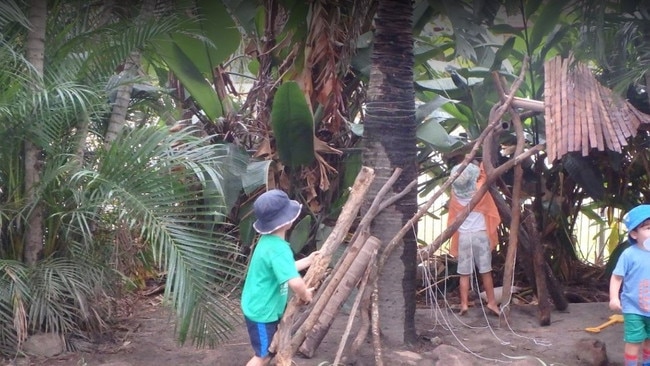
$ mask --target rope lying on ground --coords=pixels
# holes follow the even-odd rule
[[[423,266],[422,285],[426,291],[425,298],[428,305],[430,305],[431,315],[434,319],[434,327],[428,331],[433,331],[439,326],[445,331],[449,332],[460,346],[469,353],[478,358],[487,361],[502,363],[511,363],[514,357],[502,354],[507,360],[498,359],[485,357],[475,352],[463,341],[458,332],[459,327],[478,330],[483,329],[488,329],[494,338],[503,346],[509,345],[512,343],[499,337],[490,323],[488,319],[489,316],[483,303],[479,298],[484,321],[486,325],[478,326],[467,324],[453,309],[447,298],[448,293],[445,279],[450,277],[448,259],[445,259],[445,267],[443,273],[439,275],[440,271],[438,269],[439,262],[435,260],[433,272],[427,265]],[[547,340],[527,336],[517,333],[511,326],[507,318],[505,320],[509,333],[519,338],[525,339],[536,345],[549,347],[553,344]],[[473,280],[472,284],[475,288],[479,288],[478,277],[472,276]],[[512,299],[512,294],[508,301],[508,305]],[[444,286],[436,285],[445,282]],[[515,360],[520,356],[514,356]]]

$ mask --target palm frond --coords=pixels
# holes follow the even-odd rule
[[[28,280],[28,268],[21,262],[9,260],[0,260],[0,353],[10,353],[18,345],[26,339],[28,334],[28,328],[26,311],[31,301],[31,295]]]
[[[222,191],[213,188],[222,186],[213,182],[221,180],[225,160],[219,149],[209,143],[209,138],[196,138],[191,128],[171,134],[165,129],[148,127],[127,132],[113,143],[101,160],[99,171],[85,171],[77,173],[72,180],[72,186],[83,184],[87,195],[79,198],[85,201],[85,207],[93,206],[128,226],[131,231],[151,245],[156,262],[167,273],[165,299],[175,309],[180,321],[179,335],[182,342],[188,337],[194,342],[215,343],[240,320],[233,316],[236,307],[226,295],[237,287],[243,275],[244,269],[234,238],[213,228],[223,225],[225,218],[220,212],[224,201]],[[211,324],[201,324],[191,320],[193,316],[201,316]],[[204,337],[199,335],[207,328],[219,331]],[[204,309],[202,315],[193,314],[195,309]],[[80,214],[75,221],[85,221]]]
[[[0,2],[0,29],[4,29],[8,24],[16,22],[26,28],[29,28],[29,22],[25,14],[17,3],[13,0],[8,0]]]

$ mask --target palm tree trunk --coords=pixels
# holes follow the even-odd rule
[[[112,142],[116,139],[126,123],[126,118],[128,107],[131,99],[132,83],[127,83],[118,87],[115,101],[112,110],[104,140],[105,144],[105,149],[109,149]],[[127,79],[137,74],[140,65],[141,55],[138,50],[134,50],[126,60],[125,60],[121,74]],[[156,0],[145,0],[142,5],[138,20],[142,21],[153,15],[155,7]]]
[[[364,134],[365,149],[363,157],[365,165],[373,167],[377,176],[369,191],[369,196],[373,197],[390,177],[394,169],[400,167],[404,171],[393,187],[393,192],[400,192],[412,181],[417,178],[416,131],[413,79],[413,64],[412,3],[400,0],[380,0],[378,6],[372,60]],[[409,343],[416,339],[414,319],[416,284],[416,234],[415,229],[404,237],[402,249],[393,251],[385,265],[379,279],[379,303],[380,325],[383,335],[389,336],[388,329],[403,329],[403,339],[388,339],[392,342]],[[407,195],[379,214],[374,221],[370,232],[384,243],[389,243],[394,236],[417,212],[417,193],[412,189]]]
[[[37,191],[40,180],[42,165],[40,160],[41,150],[33,141],[26,139],[24,145],[24,154],[25,174],[24,185],[26,200],[34,206],[26,220],[25,231],[25,238],[24,259],[27,264],[32,265],[36,263],[43,249],[43,207],[40,203]],[[44,67],[45,33],[47,12],[46,0],[30,0],[28,17],[31,25],[28,35],[26,57],[36,71],[38,76],[42,78]],[[40,89],[42,85],[40,82],[32,86],[33,89]]]

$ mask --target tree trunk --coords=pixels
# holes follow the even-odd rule
[[[364,165],[374,167],[377,176],[368,194],[373,197],[389,178],[395,168],[403,168],[403,173],[393,187],[393,192],[401,192],[409,183],[417,178],[416,141],[416,130],[413,79],[413,64],[412,5],[410,1],[394,0],[380,0],[378,6],[369,86],[366,118],[364,122]],[[402,339],[386,339],[395,344],[410,343],[416,340],[414,319],[416,283],[416,228],[404,237],[402,248],[392,252],[379,278],[379,308],[381,330],[402,329]],[[370,232],[386,245],[401,228],[417,211],[417,193],[413,190],[392,206],[382,211],[373,222]],[[395,334],[383,330],[382,335]]]
[[[535,287],[538,299],[538,307],[539,311],[538,316],[539,324],[542,326],[549,326],[551,321],[550,308],[550,302],[545,269],[546,262],[544,258],[541,241],[540,238],[541,236],[534,226],[536,224],[533,221],[534,215],[529,215],[527,220],[523,224],[528,228],[529,236],[532,240],[531,244],[533,265],[535,276]]]
[[[105,149],[109,149],[112,143],[119,135],[125,125],[128,108],[131,99],[132,83],[128,82],[119,86],[116,94],[116,98],[113,105],[106,133],[104,137]],[[134,50],[126,60],[125,60],[121,74],[124,80],[128,80],[133,78],[138,72],[140,65],[141,55],[138,50]],[[145,0],[142,4],[141,10],[137,20],[142,21],[152,16],[155,6],[156,0]]]
[[[26,139],[24,145],[24,165],[25,173],[24,186],[26,199],[33,207],[26,221],[25,228],[25,240],[24,259],[27,264],[34,265],[38,260],[43,250],[43,208],[37,192],[42,169],[41,150],[33,141]],[[46,0],[30,0],[29,5],[29,11],[28,16],[31,27],[28,33],[26,58],[33,66],[40,78],[43,74],[44,66],[45,35],[47,11],[47,5]],[[42,82],[31,87],[36,90],[42,88]]]

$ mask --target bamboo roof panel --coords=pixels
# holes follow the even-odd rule
[[[621,97],[599,83],[586,65],[575,61],[573,58],[563,59],[559,55],[545,62],[544,111],[545,115],[546,147],[549,160],[553,161],[561,158],[569,152],[581,152],[585,157],[593,149],[600,151],[608,150],[621,152],[629,137],[636,135],[641,124],[650,124],[650,116],[642,113]]]
[[[544,103],[544,114],[547,121],[545,127],[545,132],[547,141],[555,138],[555,133],[554,128],[556,124],[552,122],[553,118],[552,109],[551,110],[552,103]],[[544,73],[544,95],[552,96],[551,86],[554,81],[554,73],[550,71],[556,69],[553,67],[549,67],[549,71]],[[555,144],[546,144],[547,154],[550,156],[555,156]],[[554,62],[552,59],[548,62]]]

